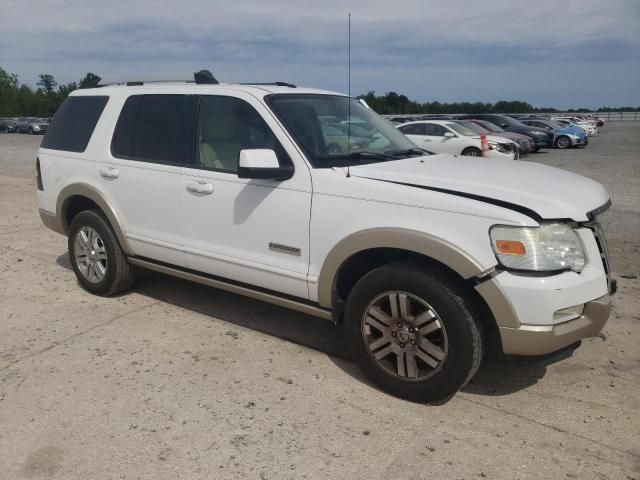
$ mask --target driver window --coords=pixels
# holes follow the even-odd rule
[[[236,173],[240,151],[244,149],[271,149],[281,154],[281,147],[269,127],[255,109],[246,102],[238,98],[219,96],[202,96],[198,114],[196,163],[198,167]]]

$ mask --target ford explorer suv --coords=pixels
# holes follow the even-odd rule
[[[372,382],[394,395],[415,401],[434,402],[450,398],[474,376],[487,350],[506,355],[543,356],[572,350],[583,338],[597,335],[607,320],[615,284],[610,277],[606,241],[598,218],[611,204],[605,188],[590,179],[544,165],[426,153],[385,120],[353,98],[341,94],[283,84],[220,84],[208,81],[157,84],[137,82],[74,91],[59,108],[43,140],[36,163],[39,212],[44,225],[68,237],[69,258],[80,285],[92,294],[108,296],[131,288],[137,268],[150,269],[316,316],[341,326],[355,361]],[[341,149],[329,148],[337,133],[322,128],[323,119],[330,117],[347,138],[340,141]],[[357,146],[349,140],[349,125],[359,125]]]

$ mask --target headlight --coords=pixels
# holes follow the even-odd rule
[[[494,147],[496,151],[503,153],[507,152],[507,150],[504,146],[500,144],[496,144]]]
[[[544,224],[539,227],[521,227],[495,226],[490,230],[491,245],[500,264],[509,269],[536,271],[549,271],[572,270],[579,273],[584,267],[585,263],[584,251],[580,240],[575,231],[568,225],[561,223]]]

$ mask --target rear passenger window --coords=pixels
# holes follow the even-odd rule
[[[42,148],[81,153],[85,151],[98,121],[108,100],[109,96],[73,96],[67,98],[57,110],[41,144]]]
[[[408,124],[410,125],[401,126],[400,129],[404,134],[409,135],[426,135],[426,128],[425,124]]]
[[[112,143],[112,152],[114,156],[138,160],[162,163],[181,164],[185,162],[186,151],[189,104],[190,96],[182,95],[136,95],[128,98],[124,105],[116,126]]]

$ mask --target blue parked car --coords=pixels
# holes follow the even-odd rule
[[[524,124],[530,126],[543,129],[554,133],[554,147],[562,149],[577,146],[586,146],[588,143],[588,137],[586,131],[577,125],[566,126],[549,119],[531,117],[518,119]]]

